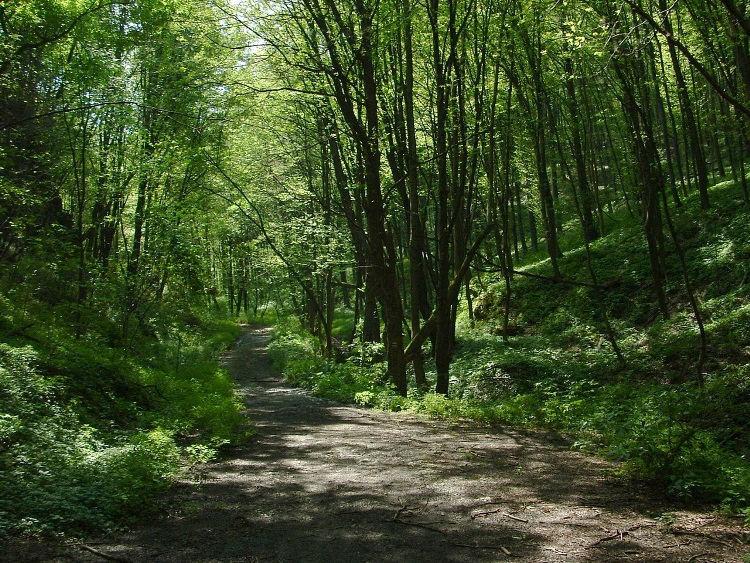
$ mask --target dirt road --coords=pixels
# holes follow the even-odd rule
[[[258,433],[247,444],[228,451],[224,460],[203,468],[198,485],[185,483],[176,489],[162,517],[126,534],[81,546],[61,547],[45,561],[101,561],[106,560],[168,562],[493,562],[502,561],[531,562],[609,561],[740,562],[749,551],[748,532],[737,520],[727,520],[710,513],[691,512],[669,504],[647,490],[610,478],[610,464],[570,451],[558,440],[545,434],[424,420],[400,413],[381,413],[329,403],[284,385],[266,358],[269,329],[249,326],[235,348],[223,358],[226,366],[237,380]]]

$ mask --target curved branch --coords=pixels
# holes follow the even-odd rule
[[[493,232],[497,224],[493,222],[487,225],[474,242],[468,251],[460,268],[456,271],[452,280],[448,288],[448,296],[447,303],[453,303],[457,298],[472,261],[486,237]],[[419,331],[412,339],[407,346],[404,353],[408,361],[412,361],[421,348],[423,344],[433,332],[437,324],[437,309],[434,309],[430,316],[425,322]]]

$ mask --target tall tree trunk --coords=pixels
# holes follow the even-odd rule
[[[573,70],[573,62],[568,56],[565,60],[566,84],[568,108],[571,120],[571,130],[573,149],[573,153],[576,169],[578,195],[581,211],[581,218],[584,236],[584,240],[589,243],[595,240],[600,236],[593,217],[591,191],[589,186],[588,177],[581,139],[580,123],[581,119],[579,114]]]
[[[702,210],[710,209],[710,204],[708,196],[708,173],[702,147],[698,133],[698,127],[689,93],[675,45],[673,41],[668,41],[668,46],[676,82],[679,101],[689,142],[688,148],[695,166]],[[659,8],[666,16],[663,21],[664,30],[671,36],[675,36],[669,14],[666,0],[659,0]]]
[[[647,241],[653,283],[659,309],[663,317],[668,319],[668,310],[663,280],[665,271],[663,262],[664,244],[659,198],[659,191],[663,189],[663,176],[659,167],[659,158],[654,141],[650,120],[653,114],[648,106],[649,96],[646,90],[648,86],[643,84],[644,66],[638,61],[633,62],[632,75],[625,70],[625,62],[614,60],[615,68],[624,91],[623,108],[629,120],[633,135],[633,148],[641,191],[644,220],[644,229]]]
[[[414,111],[414,77],[411,15],[412,5],[409,0],[404,0],[403,5],[399,4],[403,11],[404,25],[403,33],[405,64],[404,89],[404,104],[406,121],[407,155],[406,163],[407,169],[409,228],[409,247],[410,277],[409,281],[411,337],[417,336],[421,327],[421,304],[427,300],[427,290],[423,258],[425,244],[420,209],[416,131]],[[414,357],[413,362],[416,383],[421,389],[426,387],[426,379],[421,346]]]
[[[448,148],[447,137],[448,103],[447,95],[448,91],[447,74],[451,65],[445,65],[442,56],[442,42],[438,20],[439,0],[428,0],[428,15],[431,23],[433,70],[436,82],[435,106],[436,116],[436,132],[435,147],[438,179],[436,221],[437,255],[436,322],[434,352],[437,376],[436,393],[447,394],[449,386],[449,369],[451,357],[451,304],[448,294],[450,279],[450,241],[451,237],[449,219],[450,192],[448,170]]]
[[[362,338],[364,342],[381,342],[380,323],[377,305],[377,300],[371,276],[369,249],[364,226],[358,207],[351,195],[349,190],[347,177],[342,160],[339,142],[340,135],[338,131],[334,129],[328,134],[329,146],[329,152],[334,173],[335,182],[339,195],[342,207],[353,242],[356,265],[357,291],[355,295],[355,317],[362,317],[363,329]]]
[[[357,55],[362,72],[362,83],[364,95],[365,123],[365,138],[361,142],[365,167],[366,193],[364,209],[368,224],[370,256],[372,264],[375,291],[382,306],[387,337],[386,342],[386,351],[388,376],[398,393],[405,396],[407,391],[406,364],[402,326],[404,317],[396,269],[396,255],[395,246],[386,226],[387,212],[381,189],[378,110],[377,82],[374,65],[373,26],[373,13],[363,0],[356,0],[355,5],[360,20],[361,46]]]

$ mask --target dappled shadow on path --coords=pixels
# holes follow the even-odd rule
[[[185,483],[177,489],[163,515],[152,523],[100,544],[99,550],[130,561],[195,562],[265,561],[286,562],[412,562],[569,561],[689,561],[741,561],[740,551],[726,538],[724,547],[691,537],[688,541],[668,532],[653,516],[667,509],[625,484],[608,478],[608,465],[568,450],[556,438],[542,434],[422,420],[399,413],[383,413],[337,405],[284,386],[266,359],[267,329],[250,327],[224,363],[238,381],[257,432],[245,445],[229,449],[222,460],[195,473],[199,485]],[[81,552],[79,560],[96,560],[96,556]]]

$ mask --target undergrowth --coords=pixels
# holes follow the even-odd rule
[[[470,419],[486,423],[549,428],[565,433],[573,447],[619,461],[622,474],[660,483],[667,493],[687,501],[714,503],[725,511],[750,515],[750,300],[750,208],[737,206],[738,188],[727,183],[712,190],[712,210],[695,219],[697,202],[688,199],[685,211],[674,212],[681,243],[686,251],[690,276],[701,306],[709,342],[709,356],[700,378],[696,372],[699,344],[697,324],[688,305],[675,254],[668,255],[666,287],[671,316],[662,321],[650,290],[650,274],[643,229],[636,218],[619,213],[615,230],[590,246],[595,270],[606,290],[515,276],[511,297],[510,325],[515,334],[505,343],[500,336],[504,283],[485,278],[473,322],[464,311],[459,315],[458,343],[451,369],[450,395],[437,395],[411,385],[407,397],[398,396],[384,381],[384,366],[356,347],[335,361],[322,359],[316,342],[286,321],[277,331],[271,350],[276,362],[290,380],[332,399],[388,410],[403,410],[435,417]],[[564,276],[589,282],[585,251],[575,236],[568,236],[565,257],[560,261]],[[599,303],[603,303],[625,362],[618,361],[606,333]],[[525,261],[516,266],[542,276],[552,275],[548,260]],[[431,388],[435,380],[434,369],[427,374]]]
[[[240,439],[247,429],[242,427],[241,406],[229,377],[216,361],[216,353],[231,344],[239,333],[235,323],[194,317],[159,327],[153,336],[139,340],[137,348],[108,347],[93,332],[80,338],[56,324],[45,322],[16,322],[21,316],[16,302],[5,299],[0,346],[0,534],[85,534],[113,529],[154,509],[156,494],[168,487],[190,465],[210,459],[221,445]]]

